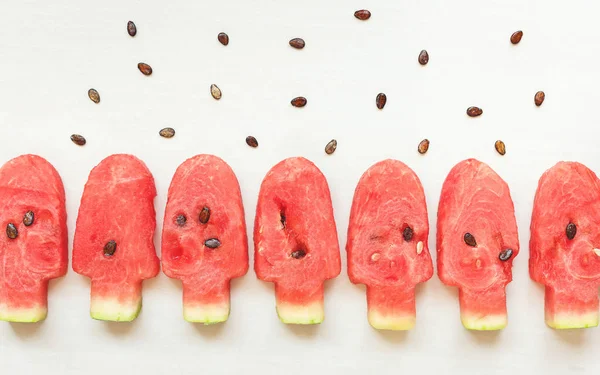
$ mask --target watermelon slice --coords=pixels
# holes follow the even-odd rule
[[[73,267],[74,271],[91,279],[91,317],[95,319],[117,321],[131,321],[136,318],[141,308],[142,300],[142,280],[156,276],[159,270],[159,260],[155,252],[153,238],[156,222],[153,202],[156,192],[153,177],[143,162],[131,155],[112,155],[105,159],[91,171],[82,196],[76,226],[73,249]]]
[[[574,162],[560,162],[544,173],[540,179],[535,198],[531,224],[530,253],[529,267],[531,279],[545,285],[545,322],[551,327],[559,329],[593,327],[598,325],[598,288],[600,284],[600,181],[594,173],[584,165]]]
[[[513,204],[508,186],[488,165],[473,159],[460,162],[452,169],[444,182],[439,203],[437,227],[437,260],[439,277],[444,284],[458,287],[462,323],[466,328],[476,330],[495,330],[504,328],[507,323],[506,298],[505,288],[512,278],[512,262],[519,252],[519,243]]]
[[[170,185],[162,232],[162,259],[163,271],[167,276],[182,280],[183,288],[183,318],[188,321],[208,324],[227,321],[230,310],[230,279],[245,275],[248,269],[248,247],[244,212],[239,184],[233,170],[221,159],[212,155],[198,155],[187,160],[178,167]]]
[[[15,322],[35,322],[45,319],[47,312],[47,290],[49,280],[63,276],[67,273],[68,256],[65,195],[61,178],[52,165],[44,159],[35,155],[23,155],[9,161],[0,168],[0,215],[3,232],[0,238],[0,320]]]
[[[347,253],[348,257],[348,274],[352,282],[365,284],[367,288],[368,319],[371,326],[378,329],[407,330],[413,327],[416,319],[415,296],[415,285],[431,278],[433,274],[433,266],[427,243],[429,230],[426,202],[423,189],[418,176],[407,166],[398,160],[384,160],[370,167],[362,176],[355,190],[348,231]]]
[[[299,157],[285,159],[276,165],[268,172],[261,185],[258,201],[254,228],[255,270],[259,279],[275,283],[276,305],[278,316],[282,322],[296,324],[310,324],[321,323],[324,318],[324,280],[336,277],[341,271],[339,246],[330,193],[326,179],[318,168],[309,160]]]

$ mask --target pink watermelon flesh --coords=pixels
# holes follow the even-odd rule
[[[221,159],[212,155],[198,155],[182,163],[176,171],[169,188],[162,235],[162,259],[163,271],[167,276],[182,280],[183,286],[183,304],[184,318],[188,321],[208,324],[226,321],[230,311],[230,280],[245,275],[248,268],[248,246],[243,205],[238,181],[232,169]],[[218,239],[221,244],[216,248],[205,247],[205,240]],[[205,213],[200,222],[202,210],[210,213],[207,222]]]
[[[544,173],[540,179],[535,197],[531,226],[529,270],[532,279],[545,285],[545,321],[551,327],[559,329],[592,327],[598,325],[598,287],[600,283],[600,181],[592,171],[580,163],[570,162],[560,162]],[[570,240],[566,234],[566,228],[569,223],[576,224],[576,235]]]
[[[159,270],[159,260],[155,252],[153,238],[156,222],[153,202],[156,192],[153,177],[143,162],[131,155],[112,155],[105,159],[91,171],[83,193],[77,219],[73,250],[73,267],[74,271],[91,279],[91,315],[93,319],[119,321],[131,321],[137,317],[142,303],[142,280],[156,276]],[[104,248],[109,241],[115,241],[116,249],[113,255],[105,255]]]
[[[48,280],[66,275],[68,259],[67,232],[64,188],[60,176],[51,164],[41,157],[33,155],[23,155],[9,161],[0,168],[0,215],[2,232],[0,236],[0,320],[16,322],[35,322],[45,319],[47,312],[47,294]],[[14,224],[18,231],[18,236],[12,239],[7,236],[6,229],[9,223]],[[23,222],[24,214],[31,210],[34,215],[33,223],[27,227]]]
[[[367,285],[368,320],[372,327],[380,329],[403,330],[412,329],[416,319],[415,298],[415,285],[431,278],[433,271],[433,266],[427,243],[429,230],[426,200],[420,180],[412,170],[400,161],[388,159],[373,165],[362,176],[355,190],[348,231],[348,240],[346,248],[348,257],[348,273],[352,283],[361,283]]]
[[[452,169],[444,182],[439,203],[437,227],[437,260],[439,277],[444,284],[458,287],[462,323],[467,329],[482,330],[493,330],[505,328],[507,321],[505,286],[512,280],[512,262],[520,250],[513,204],[508,186],[488,165],[473,159],[460,162]],[[467,232],[473,235],[476,242],[476,247],[468,245],[463,238]],[[500,252],[512,249],[512,256],[504,261],[500,260]]]
[[[282,322],[296,324],[310,324],[321,323],[324,318],[324,281],[338,276],[341,268],[338,239],[329,189],[326,179],[321,172],[312,162],[300,157],[295,157],[284,160],[273,167],[267,174],[262,183],[259,195],[254,228],[255,270],[259,279],[275,283],[276,303],[278,315]]]

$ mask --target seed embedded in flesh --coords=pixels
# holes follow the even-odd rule
[[[506,250],[502,250],[499,254],[499,257],[500,261],[504,261],[503,262],[508,260],[512,257],[513,253],[513,250],[511,249],[504,249]]]
[[[81,135],[77,134],[73,134],[70,138],[72,142],[76,144],[76,145],[83,146],[86,144],[86,139]]]
[[[18,236],[18,231],[16,227],[13,223],[9,223],[6,228],[6,233],[9,239],[16,239]]]
[[[291,100],[291,104],[295,107],[304,107],[307,103],[307,99],[304,97],[297,97]]]
[[[430,143],[431,142],[427,139],[423,139],[419,144],[418,147],[418,151],[420,154],[424,154],[428,151]]]
[[[419,241],[417,244],[416,248],[417,254],[421,254],[423,250],[424,246],[422,241]]]
[[[222,93],[220,89],[217,85],[213,84],[210,87],[210,91],[213,98],[217,100],[220,100],[222,96]]]
[[[218,239],[214,238],[210,238],[212,239],[207,239],[204,243],[205,246],[209,248],[213,249],[217,248],[221,246],[221,242]]]
[[[429,60],[429,56],[427,51],[426,50],[422,50],[419,55],[418,57],[418,61],[421,65],[425,65],[427,64]]]
[[[130,36],[133,37],[137,34],[137,28],[134,22],[132,21],[128,21],[127,26],[127,31]]]
[[[176,224],[179,226],[184,226],[186,224],[187,220],[186,216],[182,214],[181,214],[176,217]]]
[[[151,75],[153,71],[151,66],[145,63],[141,62],[139,63],[138,64],[138,68],[142,74],[146,75],[147,76]]]
[[[569,223],[566,227],[566,235],[569,240],[572,240],[575,236],[577,232],[577,228],[575,224],[573,223]]]
[[[387,97],[386,94],[382,93],[379,93],[376,97],[376,104],[377,108],[381,110],[382,109],[385,107],[387,101]]]
[[[297,49],[303,49],[305,46],[305,41],[301,38],[294,38],[289,41],[289,45],[294,48]]]
[[[168,127],[160,130],[159,133],[160,136],[166,138],[172,138],[175,134],[175,130],[172,128]]]
[[[92,101],[97,104],[100,102],[100,97],[98,91],[93,88],[90,88],[88,91],[88,96],[90,99]]]
[[[497,140],[495,143],[495,148],[497,152],[501,155],[505,155],[506,151],[506,148],[504,142],[500,140]]]
[[[258,147],[258,143],[257,139],[253,136],[247,136],[246,139],[246,144],[251,147],[255,148]]]
[[[222,45],[227,46],[229,42],[229,38],[227,34],[223,32],[222,32],[218,34],[218,40]]]
[[[407,242],[412,240],[414,233],[411,227],[409,226],[407,226],[403,231],[403,237],[406,242],[407,240]]]
[[[534,101],[535,105],[539,107],[540,106],[541,106],[545,99],[545,94],[543,91],[539,91],[535,94]]]
[[[510,40],[512,44],[518,44],[521,40],[523,36],[523,31],[520,30],[515,32],[511,35]]]
[[[472,106],[468,108],[466,112],[468,116],[472,117],[476,117],[482,115],[483,111],[481,108],[474,106]]]
[[[286,217],[284,212],[282,212],[284,211],[280,212],[280,221],[282,225],[282,229],[285,229],[286,227]]]
[[[472,234],[468,233],[465,233],[464,238],[463,238],[465,243],[470,246],[472,247],[476,247],[477,245],[475,238]]]
[[[105,256],[111,256],[115,253],[117,245],[115,241],[114,240],[110,240],[110,241],[106,243],[103,249],[103,252]]]
[[[301,249],[299,250],[297,250],[291,253],[291,257],[296,259],[300,259],[305,257],[306,255],[306,251]]]
[[[337,147],[337,140],[333,139],[332,140],[328,142],[325,148],[325,150],[326,154],[330,155],[334,153],[336,151]]]
[[[381,253],[373,253],[371,256],[371,260],[374,262],[378,261],[381,255],[379,254]]]
[[[205,206],[206,207],[203,207],[199,215],[199,219],[200,223],[205,224],[209,221],[211,213],[210,209],[209,208]]]
[[[33,211],[30,210],[25,213],[23,219],[23,224],[26,226],[31,226],[34,222],[34,215]]]
[[[363,21],[367,20],[371,17],[371,13],[369,10],[363,9],[361,10],[357,10],[354,14],[354,16],[358,19]]]

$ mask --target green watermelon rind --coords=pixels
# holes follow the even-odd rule
[[[138,300],[127,303],[121,302],[116,299],[100,298],[93,298],[91,302],[90,313],[91,318],[96,320],[122,322],[130,322],[137,318],[142,307],[142,300],[140,297]]]
[[[277,314],[281,322],[288,324],[310,325],[315,324],[321,324],[324,320],[324,306],[322,302],[315,302],[305,305],[286,303],[277,303],[276,308]]]
[[[545,321],[548,326],[555,329],[571,329],[586,328],[597,327],[599,323],[598,312],[588,312],[590,313],[576,314],[559,314],[554,316],[554,318],[550,318],[546,317]]]
[[[228,304],[211,304],[191,306],[184,306],[183,311],[183,316],[186,321],[192,323],[200,323],[207,325],[222,323],[228,320],[230,313],[230,305]]]
[[[33,323],[38,322],[44,320],[47,316],[47,307],[43,306],[28,308],[9,308],[5,306],[0,306],[0,321],[14,322],[21,323]]]
[[[507,315],[505,314],[488,315],[484,316],[467,314],[462,313],[461,316],[461,321],[464,327],[470,330],[487,331],[499,330],[504,329],[507,325]]]

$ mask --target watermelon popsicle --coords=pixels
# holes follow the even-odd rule
[[[545,286],[545,320],[548,326],[558,329],[594,327],[598,325],[598,288],[600,284],[600,181],[592,171],[582,164],[574,162],[560,162],[541,175],[535,197],[531,223],[531,228],[529,268],[531,279]]]
[[[363,174],[355,190],[348,229],[347,253],[348,257],[348,274],[352,282],[365,284],[367,288],[368,321],[376,329],[404,330],[411,329],[416,322],[415,285],[431,278],[433,274],[433,266],[427,243],[429,231],[428,217],[425,196],[420,180],[412,170],[400,161],[388,159],[375,164]]]
[[[248,246],[242,198],[238,181],[232,169],[221,159],[212,155],[198,155],[187,160],[178,167],[170,185],[164,219],[162,239],[162,259],[163,271],[167,276],[182,280],[183,286],[183,318],[188,321],[209,324],[227,321],[230,311],[230,279],[245,275],[248,269]]]
[[[321,323],[324,318],[324,281],[335,277],[341,272],[341,266],[337,234],[328,184],[320,170],[311,162],[304,158],[296,157],[283,160],[272,168],[265,177],[261,185],[257,206],[254,230],[255,262],[254,266],[258,279],[275,283],[276,305],[278,316],[282,322],[296,324],[310,324]]]
[[[507,323],[506,298],[505,287],[512,279],[512,262],[519,252],[518,234],[513,204],[508,186],[488,165],[474,159],[468,159],[457,164],[449,173],[443,185],[439,204],[437,226],[437,261],[439,277],[444,284],[459,287],[460,314],[462,323],[466,328],[476,330],[495,330],[504,328]]]

